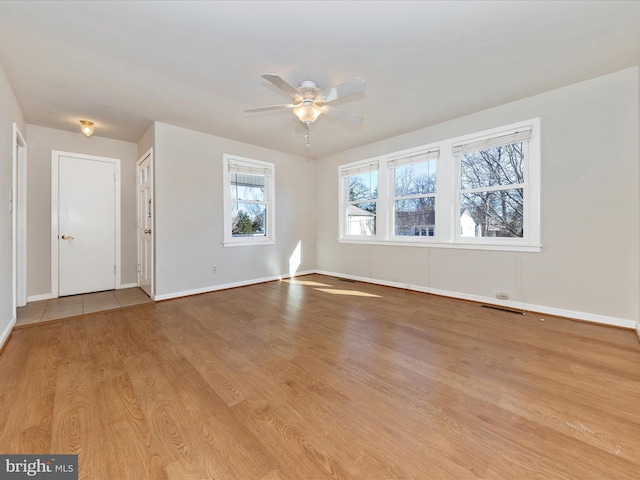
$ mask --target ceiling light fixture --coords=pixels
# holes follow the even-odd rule
[[[334,117],[342,121],[356,125],[360,125],[364,119],[354,115],[334,110],[328,103],[350,95],[363,92],[365,88],[365,82],[357,77],[323,91],[320,90],[315,82],[311,80],[305,80],[296,88],[277,75],[268,73],[261,76],[292,99],[292,103],[266,106],[244,110],[248,112],[260,112],[274,110],[291,109],[297,118],[306,128],[307,148],[310,144],[310,125],[322,114]]]
[[[94,131],[94,123],[89,121],[83,120],[80,121],[81,127],[81,131],[86,137],[90,137],[93,135]]]
[[[316,104],[313,99],[306,99],[301,103],[296,106],[293,110],[293,112],[298,118],[306,127],[306,131],[307,147],[311,146],[310,145],[310,126],[318,117],[323,111],[321,107]]]
[[[298,117],[300,121],[304,123],[308,126],[309,124],[314,122],[322,112],[322,109],[311,100],[305,100],[300,104],[293,109],[293,113]]]

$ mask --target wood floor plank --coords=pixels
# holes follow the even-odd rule
[[[640,347],[633,332],[535,314],[516,315],[483,308],[474,303],[318,275],[295,278],[92,315],[15,331],[0,357],[0,444],[4,453],[78,453],[80,480],[110,478],[141,480],[229,479],[252,480],[391,479],[636,480],[640,467]]]
[[[156,416],[157,421],[166,420],[170,412],[172,418],[182,415],[181,422],[185,424],[187,432],[183,436],[191,435],[191,445],[182,446],[183,439],[178,437],[178,423],[171,419],[172,424],[159,425],[166,431],[175,436],[174,446],[180,444],[179,451],[184,454],[194,455],[190,462],[200,461],[209,470],[211,478],[258,478],[276,466],[272,459],[264,454],[264,449],[258,440],[251,436],[243,425],[234,423],[227,410],[228,406],[201,374],[197,367],[199,363],[190,363],[187,353],[191,351],[190,345],[182,345],[176,337],[158,336],[155,340],[147,342],[148,356],[145,362],[146,368],[144,372],[130,373],[136,376],[141,396],[150,394],[145,378],[153,377],[154,390],[144,403],[151,405],[161,400],[166,403],[171,400],[175,403],[173,412],[168,411],[168,405],[162,405],[162,416]],[[236,465],[236,470],[232,472],[222,467],[231,464]],[[131,328],[143,330],[144,326],[135,323]],[[172,368],[164,368],[165,361],[170,364]],[[210,461],[218,457],[219,461]]]

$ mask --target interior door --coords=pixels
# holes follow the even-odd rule
[[[58,272],[59,296],[115,289],[116,253],[115,227],[116,217],[115,187],[116,183],[115,165],[113,163],[69,156],[60,156],[58,160],[58,255],[59,261]]]
[[[14,123],[13,180],[13,195],[11,207],[13,215],[13,227],[14,237],[13,244],[15,292],[15,307],[21,307],[27,304],[26,284],[26,181],[26,163],[27,147],[26,142],[16,124]]]
[[[138,286],[152,298],[153,292],[153,244],[152,235],[153,223],[152,170],[152,155],[150,150],[138,161],[137,168],[138,202],[137,216],[138,238]]]

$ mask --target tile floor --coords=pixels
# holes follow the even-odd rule
[[[140,288],[135,288],[99,292],[65,297],[28,303],[25,307],[18,307],[17,312],[17,319],[16,326],[25,326],[80,315],[153,302]]]

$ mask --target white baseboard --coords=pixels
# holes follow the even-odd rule
[[[52,294],[50,293],[46,293],[48,294],[43,294],[28,296],[27,298],[27,302],[33,302],[37,301],[46,300],[54,298]]]
[[[275,281],[282,280],[288,278],[316,273],[315,271],[306,271],[304,272],[297,272],[293,275],[288,275],[290,274],[262,278],[230,283],[210,286],[201,288],[163,294],[157,294],[152,297],[154,301],[165,300],[199,294],[240,287]]]
[[[133,288],[138,286],[137,283],[131,283],[127,284],[122,284],[117,287],[117,289],[122,289]]]
[[[9,337],[16,323],[16,319],[17,318],[13,317],[5,328],[0,335],[0,351],[4,347],[5,343]]]
[[[333,272],[318,270],[311,270],[288,275],[273,276],[205,287],[201,288],[152,296],[153,300],[165,300],[199,294],[281,280],[288,278],[316,273],[338,278],[345,278],[362,282],[398,288],[419,292],[432,294],[514,309],[568,318],[583,321],[635,330],[640,341],[640,323],[634,320],[627,319],[540,305],[508,300],[499,300],[495,298],[437,289],[416,285],[407,284]]]
[[[341,278],[345,278],[379,285],[388,286],[437,295],[460,299],[526,311],[531,311],[539,313],[563,317],[578,320],[624,328],[636,331],[640,338],[640,326],[638,322],[633,320],[607,316],[546,306],[506,300],[499,300],[492,297],[486,297],[458,292],[435,289],[426,287],[374,279],[370,278],[317,270],[315,273]]]

